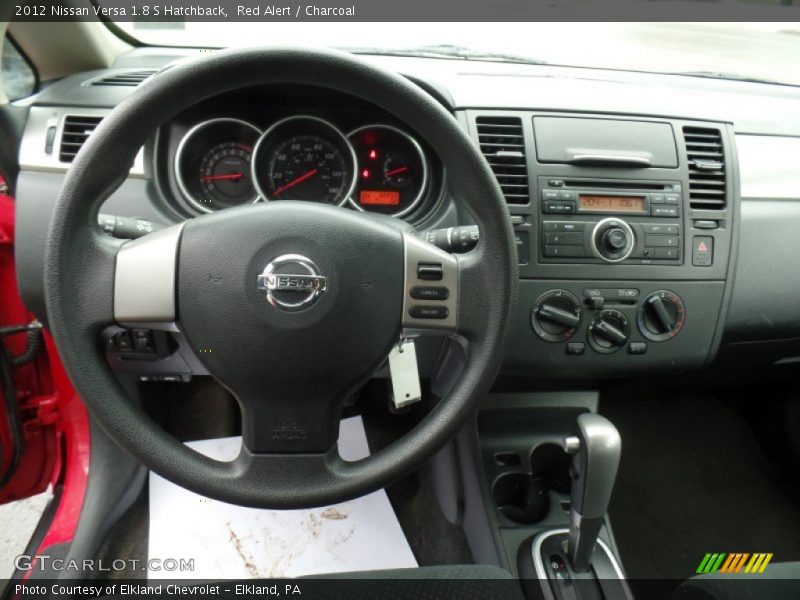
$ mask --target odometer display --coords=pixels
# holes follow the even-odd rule
[[[346,139],[336,128],[325,121],[312,117],[293,117],[279,122],[272,126],[257,143],[253,163],[253,176],[256,186],[266,200],[293,200],[321,202],[339,206],[346,202],[352,189],[355,169],[355,159],[353,151]]]
[[[359,204],[367,205],[396,206],[400,204],[400,193],[396,191],[378,190],[362,190],[359,194]]]

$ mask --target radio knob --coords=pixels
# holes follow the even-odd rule
[[[592,233],[592,247],[594,256],[608,262],[620,262],[629,257],[633,251],[635,244],[635,236],[630,226],[623,220],[616,218],[606,218],[601,220],[596,224]]]
[[[606,247],[612,252],[618,252],[622,250],[627,246],[628,242],[627,234],[623,229],[615,227],[607,230],[603,236],[603,240]]]
[[[648,295],[641,304],[637,319],[640,330],[643,336],[652,341],[664,341],[670,339],[679,333],[685,323],[685,307],[681,298],[673,292],[666,290],[659,290]]]
[[[595,318],[589,326],[588,337],[589,342],[593,349],[601,353],[611,353],[615,352],[625,345],[630,335],[630,329],[628,319],[621,312],[611,309],[601,311],[599,315]]]
[[[571,338],[581,321],[582,310],[580,303],[576,297],[565,290],[557,289],[542,294],[535,302],[531,314],[531,323],[534,330],[544,341],[555,342],[564,341]]]

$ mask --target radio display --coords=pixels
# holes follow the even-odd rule
[[[634,212],[645,213],[644,197],[624,196],[586,195],[581,194],[579,197],[579,211],[618,212]]]

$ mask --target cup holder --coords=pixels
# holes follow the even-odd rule
[[[568,494],[570,487],[569,469],[571,458],[556,444],[548,443],[537,446],[531,454],[531,473],[515,472],[504,473],[497,478],[493,487],[493,498],[498,511],[511,521],[522,524],[532,524],[538,522],[547,515],[550,507],[550,490],[563,494]]]

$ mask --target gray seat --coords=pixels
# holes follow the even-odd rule
[[[800,598],[800,562],[787,562],[785,563],[771,563],[764,573],[755,575],[733,574],[712,574],[695,576],[682,583],[672,595],[672,600],[787,600]]]

